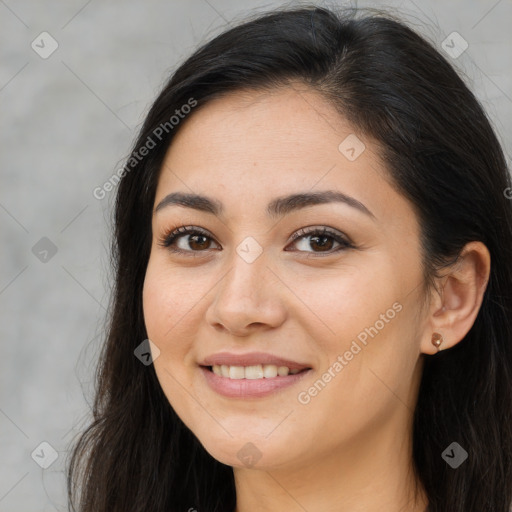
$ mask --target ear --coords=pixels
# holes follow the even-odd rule
[[[437,290],[433,291],[429,312],[428,324],[431,328],[426,330],[424,338],[421,342],[421,352],[427,354],[435,354],[438,349],[432,344],[432,333],[439,333],[444,338],[438,350],[443,350],[450,348],[460,342],[472,327],[479,311],[488,282],[490,271],[490,254],[486,246],[481,242],[474,241],[465,245],[458,259],[437,281]]]

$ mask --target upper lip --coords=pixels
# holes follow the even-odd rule
[[[299,369],[299,370],[311,368],[309,365],[287,359],[267,353],[257,352],[238,354],[223,352],[208,356],[199,364],[202,366],[225,365],[230,366],[241,366],[268,365],[285,366],[291,369]]]

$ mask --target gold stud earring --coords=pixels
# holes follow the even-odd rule
[[[441,350],[439,348],[441,344],[442,344],[444,340],[442,335],[436,332],[434,333],[433,333],[431,341],[433,345],[437,348],[437,351]]]

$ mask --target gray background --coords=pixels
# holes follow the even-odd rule
[[[251,12],[284,4],[279,2],[221,0],[85,1],[0,0],[0,99],[2,128],[0,138],[0,234],[1,238],[0,285],[0,512],[64,511],[66,507],[64,465],[71,440],[85,426],[93,389],[93,372],[99,345],[110,283],[108,257],[110,216],[115,190],[99,201],[91,194],[121,166],[149,106],[170,73],[196,46]],[[438,45],[455,30],[470,44],[467,50],[454,62],[486,108],[509,156],[512,131],[512,74],[510,69],[512,1],[435,1],[405,0],[385,3]],[[44,470],[30,456],[43,440],[51,444],[60,457]],[[60,46],[45,60],[30,47],[33,40],[42,47],[40,33],[48,31]],[[45,252],[44,236],[51,240],[58,252]],[[37,451],[42,461],[50,455],[44,448]],[[380,3],[358,2],[359,6],[384,6]],[[44,41],[44,52],[50,48],[48,39]]]

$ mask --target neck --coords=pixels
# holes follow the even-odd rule
[[[236,512],[269,512],[277,510],[296,512],[319,510],[327,512],[380,512],[384,510],[392,512],[424,512],[428,503],[423,487],[414,474],[412,463],[412,443],[406,429],[402,432],[397,431],[396,422],[390,421],[387,428],[380,424],[371,434],[367,433],[341,447],[324,454],[316,460],[305,458],[286,467],[257,469],[253,468],[234,468],[237,502]]]

